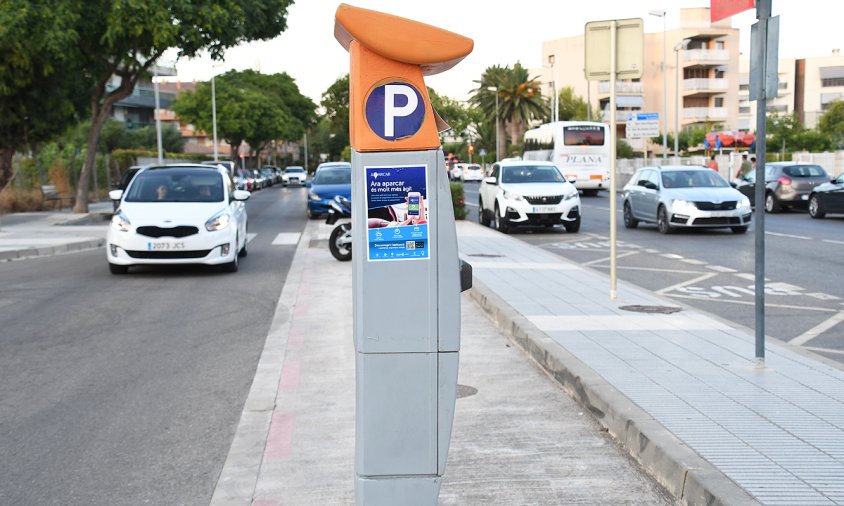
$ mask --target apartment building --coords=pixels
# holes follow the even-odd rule
[[[767,110],[769,114],[788,115],[796,112],[799,121],[809,128],[816,127],[818,120],[827,109],[831,103],[837,100],[844,100],[844,58],[839,49],[835,49],[829,56],[783,59],[778,60],[778,96],[767,100]],[[749,101],[749,59],[742,58],[740,64],[741,73],[739,80],[739,129],[756,130],[756,102]]]
[[[155,125],[155,110],[156,106],[154,84],[151,79],[142,79],[138,80],[131,94],[112,105],[111,117],[124,123],[130,129]],[[176,76],[175,68],[171,65],[161,65],[155,64],[152,70],[158,76]],[[159,104],[162,109],[168,108],[176,93],[159,89]],[[105,87],[110,91],[119,87],[121,80],[120,76],[114,74]]]
[[[676,124],[681,130],[692,126],[703,125],[726,130],[738,129],[739,112],[739,30],[732,27],[730,18],[711,24],[709,8],[680,9],[680,26],[668,30],[644,34],[644,69],[641,79],[616,82],[617,120],[620,124],[619,133],[624,136],[623,126],[629,113],[642,112],[659,112],[661,129],[673,134]],[[542,43],[542,68],[533,70],[543,83],[543,92],[551,96],[554,84],[558,90],[568,86],[590,103],[592,108],[601,111],[603,120],[610,121],[608,110],[610,94],[609,82],[586,82],[584,75],[584,35],[580,35],[548,41]],[[665,90],[663,83],[662,63],[665,62]]]

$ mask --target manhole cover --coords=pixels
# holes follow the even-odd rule
[[[492,258],[500,258],[504,256],[502,255],[495,254],[479,253],[473,253],[467,255],[471,257]]]
[[[457,389],[457,399],[462,398],[470,396],[477,394],[478,390],[472,386],[458,384]]]
[[[666,306],[659,306],[637,305],[631,305],[629,306],[621,306],[620,309],[627,311],[645,313],[649,313],[670,314],[682,311],[682,308],[678,307]]]

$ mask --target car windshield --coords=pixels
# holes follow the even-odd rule
[[[290,173],[299,173],[304,172],[304,168],[302,167],[288,167],[285,171],[285,172]]]
[[[223,180],[220,174],[215,171],[206,169],[186,169],[149,170],[141,172],[134,178],[125,198],[125,202],[223,202],[224,194]]]
[[[828,177],[827,174],[823,168],[817,165],[799,165],[795,166],[790,166],[784,167],[783,171],[787,176],[794,177]]]
[[[563,177],[555,166],[529,166],[515,166],[502,168],[502,183],[562,183],[565,181]]]
[[[723,187],[729,187],[729,185],[719,174],[712,170],[708,169],[706,170],[688,170],[666,171],[662,172],[662,184],[664,188]]]
[[[347,168],[325,168],[318,171],[314,177],[313,184],[318,185],[330,185],[351,184],[351,170]]]
[[[473,171],[474,170],[480,170],[480,166],[478,165],[469,165],[465,167],[465,170]]]

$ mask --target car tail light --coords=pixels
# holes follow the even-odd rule
[[[793,181],[789,178],[785,176],[780,176],[777,181],[779,183],[783,185],[791,185]]]

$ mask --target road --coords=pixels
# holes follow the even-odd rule
[[[797,345],[844,364],[844,294],[837,274],[842,268],[841,248],[844,243],[844,217],[828,217],[823,220],[813,220],[803,210],[766,215],[766,296],[765,335]],[[654,225],[640,224],[639,228],[630,230],[624,228],[619,204],[617,219],[618,280],[651,290],[744,327],[753,335],[755,326],[754,282],[755,249],[753,224],[747,234],[737,235],[727,230],[688,230],[669,235],[661,235]],[[514,236],[583,265],[610,274],[609,242],[610,205],[608,192],[602,192],[596,197],[582,197],[583,221],[580,233],[567,234],[562,227],[516,230]],[[464,192],[470,220],[477,220],[478,183],[466,183]]]
[[[0,504],[77,504],[82,505],[207,504],[229,448],[294,252],[297,235],[304,228],[306,189],[273,187],[254,194],[247,204],[250,237],[249,256],[242,259],[239,273],[227,274],[205,267],[175,268],[138,268],[121,277],[109,275],[104,249],[0,264],[0,415]]]

